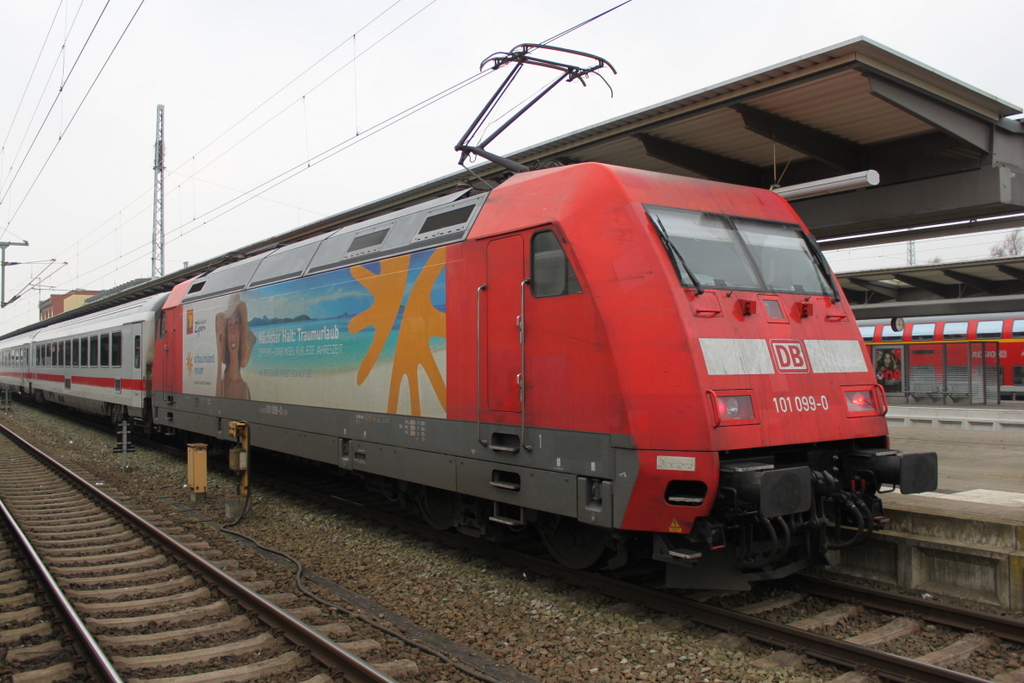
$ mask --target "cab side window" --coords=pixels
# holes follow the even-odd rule
[[[531,289],[535,298],[548,297],[583,293],[572,267],[554,232],[549,229],[535,233],[531,243]]]

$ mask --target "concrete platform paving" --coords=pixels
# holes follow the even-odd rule
[[[907,404],[891,405],[886,417],[890,427],[935,427],[949,429],[961,429],[985,431],[1015,431],[1024,438],[1024,402],[1008,403],[998,406],[959,406],[915,405]]]
[[[939,489],[935,492],[905,496],[897,491],[881,494],[890,521],[885,531],[875,535],[864,545],[844,551],[835,572],[863,577],[933,594],[955,596],[1017,612],[1024,611],[1024,431],[1005,429],[948,428],[951,421],[936,426],[890,427],[891,446],[905,452],[934,451],[939,455]],[[929,408],[933,410],[964,411],[970,408]],[[1024,426],[1024,410],[1010,411],[1021,418]]]

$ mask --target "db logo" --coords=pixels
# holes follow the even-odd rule
[[[773,340],[769,342],[776,369],[781,373],[806,373],[810,371],[805,349],[802,342],[798,340]]]

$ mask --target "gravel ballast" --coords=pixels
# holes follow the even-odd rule
[[[766,669],[754,662],[773,653],[755,644],[736,652],[709,642],[718,633],[628,605],[622,605],[551,580],[538,581],[522,572],[303,500],[296,496],[256,488],[251,513],[236,529],[264,544],[298,557],[308,570],[360,594],[444,637],[485,654],[527,676],[543,682],[582,681],[605,683],[627,680],[668,681],[813,682],[835,678],[841,671],[804,658],[793,668]],[[0,414],[0,422],[58,459],[168,518],[257,573],[259,579],[275,581],[275,592],[295,592],[294,571],[271,561],[220,532],[185,515],[180,508],[192,508],[216,520],[224,520],[226,496],[236,493],[236,480],[211,471],[206,502],[191,502],[184,455],[176,456],[142,446],[129,456],[130,471],[120,471],[120,456],[112,453],[115,431],[84,426],[24,404],[15,404],[11,411]],[[453,682],[474,680],[424,653],[415,658],[427,680]],[[370,661],[384,661],[409,652],[388,652],[394,646],[368,625],[345,639],[374,638],[385,646]],[[307,588],[334,602],[339,598],[307,582]]]

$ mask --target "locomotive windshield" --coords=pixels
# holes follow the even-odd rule
[[[797,225],[764,221],[662,207],[646,206],[646,210],[668,251],[683,285],[699,288],[730,289],[822,295],[834,295],[829,278],[805,234]]]

